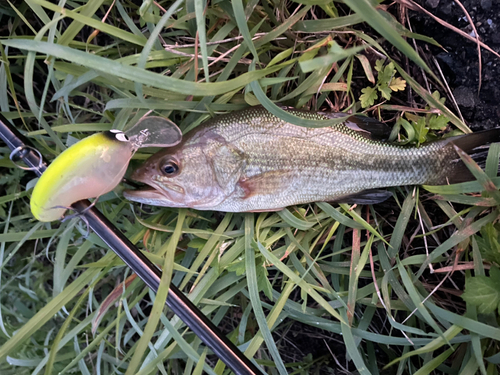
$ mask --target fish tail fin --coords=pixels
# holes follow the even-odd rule
[[[443,141],[447,143],[451,146],[455,145],[470,156],[483,170],[484,168],[491,143],[495,143],[500,142],[500,128],[492,129],[450,138]],[[451,161],[454,165],[446,179],[446,183],[452,184],[476,180],[470,171],[460,158],[458,154],[455,153],[456,157]]]

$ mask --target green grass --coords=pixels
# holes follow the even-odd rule
[[[249,356],[255,358],[269,374],[337,373],[342,367],[364,374],[498,374],[499,345],[500,264],[498,146],[491,147],[484,172],[463,155],[477,181],[443,187],[397,188],[391,204],[355,207],[322,203],[290,208],[276,213],[234,214],[153,208],[145,212],[121,198],[120,188],[100,199],[97,207],[153,261],[163,267],[164,276],[156,298],[94,234],[85,239],[86,226],[76,219],[62,223],[37,223],[28,210],[33,176],[12,166],[7,148],[0,144],[2,173],[0,179],[0,372],[4,374],[79,373],[174,374],[229,373],[224,367],[163,303],[171,280]],[[277,103],[316,110],[327,108],[361,111],[360,90],[375,83],[366,56],[379,60],[384,55],[415,93],[419,108],[396,124],[392,139],[415,143],[436,138],[438,128],[429,127],[438,112],[447,118],[451,130],[471,131],[435,94],[427,91],[396,62],[404,54],[426,72],[434,90],[441,85],[404,37],[437,43],[428,37],[410,33],[384,10],[373,8],[371,1],[317,1],[277,2],[233,0],[207,3],[201,0],[159,1],[166,13],[149,0],[138,6],[129,1],[70,1],[57,5],[43,0],[28,0],[8,6],[0,5],[0,111],[9,119],[13,119],[49,162],[69,144],[93,132],[131,126],[148,111],[173,119],[185,133],[212,116],[259,103],[281,118],[301,126],[324,126],[335,122],[300,119],[282,110]],[[135,155],[131,169],[148,156],[144,151]],[[380,103],[379,99],[367,113],[377,117]],[[390,110],[400,107],[385,103],[380,108]],[[391,94],[405,101],[406,92]],[[457,271],[445,267],[453,265],[458,255]],[[307,343],[306,330],[315,334]],[[112,5],[107,21],[100,21]],[[101,32],[87,40],[97,27]],[[306,355],[311,344],[315,355]]]

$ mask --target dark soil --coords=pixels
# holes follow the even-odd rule
[[[500,59],[482,48],[482,82],[481,89],[478,96],[479,73],[479,66],[477,44],[441,25],[429,17],[421,13],[410,11],[410,18],[414,31],[434,38],[445,50],[433,46],[429,46],[429,53],[437,58],[446,79],[452,91],[463,117],[473,131],[487,129],[500,126],[500,70]],[[495,0],[461,0],[472,19],[482,42],[486,44],[496,52],[500,52],[500,3]],[[435,15],[470,35],[474,36],[473,30],[463,10],[452,0],[420,0],[419,3]],[[454,109],[453,104],[447,99],[447,107]]]

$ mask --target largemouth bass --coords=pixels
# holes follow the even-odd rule
[[[150,185],[147,189],[125,191],[125,197],[131,200],[156,206],[179,207],[230,212],[273,211],[292,205],[321,201],[357,203],[376,203],[389,198],[392,194],[379,188],[406,185],[435,185],[465,181],[472,178],[470,173],[457,154],[454,145],[471,154],[477,153],[483,145],[500,140],[500,129],[455,137],[429,143],[419,147],[407,147],[378,140],[386,125],[369,118],[353,117],[344,123],[324,128],[305,128],[285,122],[258,106],[213,118],[185,135],[178,146],[165,149],[155,154],[133,173],[132,179]],[[322,120],[339,116],[333,114],[288,110],[294,114],[304,118]]]

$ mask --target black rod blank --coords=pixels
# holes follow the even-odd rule
[[[176,286],[170,285],[169,292],[167,297],[166,304],[223,362],[237,374],[246,375],[262,374],[258,367],[237,348]],[[94,207],[89,208],[90,203],[87,199],[73,204],[73,208],[84,216],[92,229],[154,292],[158,290],[162,272],[146,257],[98,210]],[[0,114],[0,137],[12,151],[17,150],[16,156],[31,168],[31,170],[40,177],[47,167],[41,161],[40,156],[31,147],[27,148],[28,145],[23,136]]]

